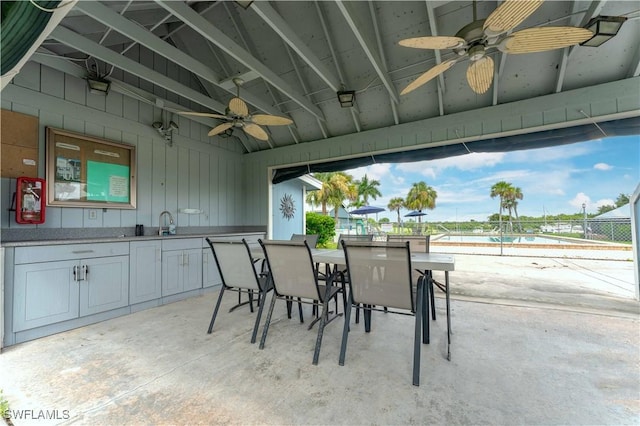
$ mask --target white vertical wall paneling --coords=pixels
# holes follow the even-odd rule
[[[183,147],[178,147],[178,157],[177,180],[178,185],[177,190],[177,202],[173,209],[171,210],[177,220],[177,226],[189,226],[187,215],[179,215],[177,210],[183,206],[188,205],[190,197],[189,193],[190,191],[190,174],[189,170],[190,164],[190,154],[189,150]]]
[[[137,189],[137,206],[136,223],[141,224],[152,224],[152,208],[153,168],[140,165],[151,165],[153,160],[153,141],[149,138],[139,137],[136,151],[137,159],[136,175]]]
[[[208,201],[212,196],[210,189],[210,154],[201,153],[199,157],[200,179],[198,206],[204,212],[198,216],[200,226],[210,226],[209,216],[210,210],[209,211]]]
[[[208,216],[210,225],[215,226],[221,224],[219,212],[220,196],[221,186],[219,183],[219,167],[220,155],[211,155],[209,159],[210,185],[209,195],[210,193]]]
[[[151,208],[152,216],[150,222],[138,222],[147,226],[155,224],[157,227],[157,216],[164,210],[166,203],[166,152],[164,144],[155,142],[153,145],[152,160],[152,185],[151,194],[152,192]],[[138,162],[139,168],[143,163]]]
[[[225,161],[219,161],[218,166],[219,189],[218,196],[219,201],[218,212],[219,220],[220,224],[228,222],[227,217],[228,191],[229,193],[228,178],[228,170],[229,164]]]
[[[169,210],[172,214],[176,213],[178,202],[178,193],[179,189],[178,178],[178,156],[179,148],[174,144],[173,148],[165,145],[166,157],[165,192],[165,205],[163,210]],[[153,219],[158,223],[158,217]],[[156,216],[158,216],[160,212],[156,212]]]
[[[200,188],[200,182],[201,178],[200,171],[200,152],[192,149],[189,153],[189,163],[188,170],[184,171],[188,173],[189,180],[188,187],[188,199],[185,205],[179,205],[179,208],[199,208]],[[198,215],[184,215],[186,220],[183,222],[189,226],[200,226]]]
[[[59,98],[64,98],[64,92],[65,82],[64,73],[45,66],[41,66],[41,82],[42,92]]]

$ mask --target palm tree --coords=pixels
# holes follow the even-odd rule
[[[436,204],[437,192],[423,181],[416,183],[414,183],[408,194],[405,202],[405,206],[410,209],[419,210],[428,209],[433,210]],[[421,223],[421,217],[418,215],[418,222]]]
[[[396,211],[398,220],[397,222],[399,227],[400,225],[400,209],[404,207],[404,199],[400,197],[395,197],[390,200],[387,206],[387,208],[391,211]]]
[[[322,214],[327,214],[327,204],[333,207],[334,218],[338,223],[338,210],[343,204],[345,199],[352,200],[356,200],[358,192],[353,181],[353,177],[349,174],[342,172],[337,172],[333,173],[317,173],[321,176],[316,176],[322,183],[322,188],[319,192],[318,197],[322,203]]]
[[[522,228],[517,211],[518,201],[523,199],[523,195],[520,187],[515,187],[510,184],[510,187],[505,195],[506,195],[505,203],[508,203],[509,209],[509,219],[511,223],[511,209],[513,209],[519,228],[520,232],[522,232]],[[512,224],[511,227],[513,229]]]
[[[373,179],[374,180],[369,180],[367,175],[365,174],[361,180],[355,182],[357,186],[358,198],[363,197],[364,205],[368,205],[369,197],[375,200],[378,196],[382,196],[381,192],[377,189],[380,185],[380,181]]]
[[[502,210],[505,206],[504,201],[509,189],[512,185],[505,181],[499,181],[491,187],[491,192],[490,194],[491,198],[499,197],[500,202],[499,205],[499,225],[501,231],[502,229]]]

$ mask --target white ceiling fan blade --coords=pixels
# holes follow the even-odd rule
[[[213,136],[222,133],[233,126],[233,122],[227,122],[229,123],[224,123],[217,126],[212,129],[208,134],[208,136]]]
[[[237,97],[235,97],[230,100],[228,108],[233,114],[238,116],[245,117],[249,115],[248,107],[246,103],[241,99]]]
[[[398,41],[398,44],[405,47],[425,49],[432,49],[436,50],[443,49],[450,49],[463,46],[465,44],[465,40],[459,37],[439,36],[427,36],[425,37],[410,38]]]
[[[251,117],[251,122],[261,125],[273,126],[278,125],[289,125],[293,123],[291,119],[284,117],[262,114],[256,114]]]
[[[184,111],[186,112],[178,112],[178,114],[183,115],[197,116],[204,117],[208,117],[220,119],[224,119],[228,118],[224,115],[209,113],[192,112],[188,112]]]
[[[457,59],[452,59],[441,63],[433,67],[423,74],[417,78],[411,83],[403,89],[400,95],[406,94],[416,89],[444,72],[453,66],[457,61]]]
[[[491,86],[494,75],[494,62],[490,56],[486,56],[476,61],[471,63],[467,70],[466,77],[467,75],[468,84],[475,93],[482,94],[486,92]]]
[[[501,34],[513,29],[521,23],[537,9],[542,4],[544,0],[505,0],[485,21],[483,27],[485,33],[489,36],[493,36]]]
[[[582,42],[592,37],[593,33],[589,30],[577,27],[541,27],[522,30],[514,33],[500,43],[499,48],[502,51],[511,54],[529,53],[546,51],[571,46]]]
[[[266,132],[259,126],[257,124],[251,123],[247,123],[242,126],[244,131],[255,138],[259,140],[266,141],[268,140],[268,136]]]

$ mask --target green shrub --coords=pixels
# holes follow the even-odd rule
[[[10,408],[9,403],[3,394],[3,390],[1,388],[0,390],[0,418],[3,418],[8,419],[9,411]]]
[[[332,217],[310,212],[306,214],[306,234],[317,234],[318,236],[317,247],[327,247],[333,243],[333,238],[335,235],[335,221]]]

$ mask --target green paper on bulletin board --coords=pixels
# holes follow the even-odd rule
[[[87,200],[96,201],[115,202],[130,203],[129,192],[129,184],[130,168],[126,166],[108,163],[89,161],[87,163]]]

